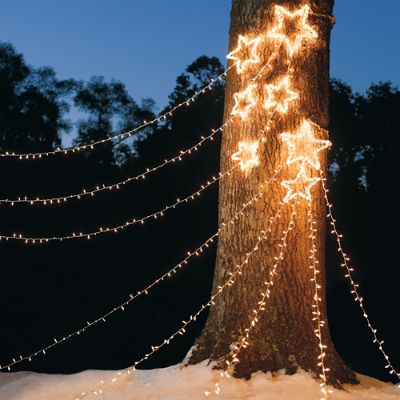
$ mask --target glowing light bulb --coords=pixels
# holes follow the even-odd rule
[[[230,59],[236,61],[236,69],[239,74],[243,73],[250,65],[260,63],[260,58],[257,52],[258,47],[262,39],[262,36],[258,36],[252,39],[245,37],[247,36],[239,35],[237,47],[227,55],[227,59]]]
[[[314,28],[308,24],[308,18],[311,11],[310,7],[306,5],[295,11],[291,12],[287,9],[281,6],[275,5],[275,17],[277,22],[266,35],[272,39],[284,43],[290,56],[293,56],[305,40],[311,40],[317,38],[318,35]]]
[[[288,111],[289,103],[299,98],[299,94],[297,92],[290,90],[290,77],[286,76],[280,80],[278,84],[269,84],[265,85],[266,97],[264,104],[264,108],[268,110],[271,109],[275,109],[281,113],[285,113]]]
[[[248,172],[256,166],[259,165],[259,158],[257,154],[259,145],[259,141],[240,141],[238,145],[238,151],[231,156],[232,160],[239,161],[240,169],[245,172]]]
[[[246,119],[251,109],[256,105],[255,93],[256,85],[251,83],[246,89],[241,92],[234,93],[234,98],[235,104],[232,110],[231,115],[240,115],[242,120]]]
[[[287,203],[296,198],[302,198],[308,201],[311,201],[311,189],[316,183],[320,181],[320,178],[316,177],[313,178],[308,176],[305,168],[304,164],[301,164],[300,169],[295,179],[291,180],[285,180],[280,184],[288,190],[283,202]]]
[[[280,136],[283,142],[284,142],[288,145],[289,153],[286,163],[290,165],[296,162],[300,162],[303,164],[307,164],[311,167],[319,171],[321,167],[318,155],[323,150],[331,146],[331,142],[328,140],[321,140],[316,138],[313,132],[313,128],[311,124],[308,120],[304,119],[300,129],[295,133],[282,133]]]

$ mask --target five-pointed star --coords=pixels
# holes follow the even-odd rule
[[[259,36],[253,39],[249,39],[242,35],[239,35],[238,43],[236,49],[231,52],[227,55],[227,59],[230,59],[236,61],[236,68],[238,73],[240,74],[251,64],[256,64],[260,62],[260,58],[257,53],[257,49],[262,37]]]
[[[300,170],[295,179],[282,181],[281,185],[288,190],[286,195],[283,201],[286,203],[297,197],[300,197],[308,201],[311,201],[311,190],[314,185],[321,179],[317,177],[314,178],[308,177],[304,165],[301,165]]]
[[[294,134],[292,133],[283,133],[280,135],[282,140],[288,145],[289,151],[289,155],[286,162],[289,165],[296,162],[300,162],[303,164],[309,164],[309,166],[318,170],[320,169],[320,163],[318,153],[327,148],[332,144],[329,140],[321,140],[316,138],[313,133],[313,129],[311,123],[307,120],[305,118],[298,132]]]
[[[289,106],[289,102],[296,100],[299,96],[299,94],[289,89],[290,85],[290,81],[288,76],[285,76],[277,85],[271,84],[265,85],[266,94],[266,98],[264,104],[264,108],[268,110],[272,108],[282,113],[286,113]]]
[[[257,154],[259,145],[259,141],[241,141],[238,145],[238,151],[231,156],[232,160],[239,161],[240,167],[242,171],[248,171],[259,164],[259,158]]]
[[[275,6],[275,17],[278,21],[267,34],[268,37],[279,41],[285,43],[285,44],[290,56],[292,56],[299,49],[302,44],[302,41],[306,39],[314,39],[318,37],[317,33],[308,23],[308,18],[311,11],[310,6],[306,5],[292,13],[282,6]]]
[[[251,83],[244,91],[236,93],[234,95],[235,104],[232,110],[231,115],[240,115],[242,119],[245,119],[250,111],[250,110],[256,103],[254,92],[256,85]]]

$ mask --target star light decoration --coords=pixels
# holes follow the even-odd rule
[[[318,33],[308,24],[308,20],[311,10],[309,6],[305,5],[299,9],[293,12],[291,12],[285,8],[277,5],[275,8],[275,17],[277,21],[277,24],[273,26],[271,30],[267,32],[266,36],[281,43],[284,43],[289,54],[291,57],[301,46],[303,41],[318,38]]]
[[[289,76],[286,76],[280,80],[278,84],[266,84],[265,86],[266,98],[264,102],[264,108],[268,110],[273,109],[278,111],[282,113],[286,113],[289,107],[289,103],[299,98],[299,94],[297,92],[290,90],[290,80]]]
[[[251,39],[243,35],[239,35],[237,47],[227,55],[227,59],[230,59],[236,61],[236,67],[238,74],[242,73],[252,64],[256,64],[260,62],[260,58],[257,53],[257,49],[262,39],[262,36],[258,36],[255,38]],[[250,54],[250,57],[247,56]]]
[[[296,177],[292,180],[288,180],[282,181],[281,185],[288,190],[283,202],[287,203],[294,199],[298,197],[302,198],[308,201],[311,201],[311,189],[316,183],[320,181],[320,178],[316,177],[313,178],[308,176],[306,169],[304,164],[302,164],[298,173]]]
[[[235,93],[234,98],[235,104],[232,110],[231,115],[235,116],[239,114],[243,121],[248,115],[252,107],[256,105],[255,93],[256,85],[251,83],[244,91]]]
[[[246,140],[238,142],[238,151],[232,155],[231,159],[235,161],[239,161],[240,169],[247,173],[254,167],[259,165],[258,149],[259,145],[259,141],[247,141]]]
[[[283,201],[286,203],[297,197],[300,197],[311,202],[311,188],[321,179],[310,177],[307,173],[306,166],[316,170],[320,170],[321,166],[319,158],[319,153],[325,149],[330,147],[331,143],[329,140],[321,140],[316,138],[313,132],[313,128],[311,124],[308,120],[304,119],[300,129],[295,133],[282,133],[280,136],[283,142],[287,144],[289,149],[289,154],[286,161],[287,165],[291,165],[295,163],[300,163],[300,169],[295,179],[283,181],[282,184],[288,191]]]
[[[298,162],[304,163],[317,170],[321,168],[319,157],[319,152],[330,147],[332,143],[328,140],[321,140],[316,138],[313,132],[313,128],[310,122],[306,119],[304,119],[299,131],[295,133],[281,133],[280,138],[288,145],[289,155],[286,162],[289,165]]]

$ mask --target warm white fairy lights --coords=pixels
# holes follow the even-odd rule
[[[73,147],[67,148],[58,148],[52,151],[31,153],[22,153],[7,151],[9,152],[0,153],[0,157],[16,158],[20,160],[39,159],[58,154],[63,154],[67,155],[73,153],[89,150],[93,150],[97,146],[112,141],[119,141],[127,139],[139,131],[149,126],[151,126],[157,123],[162,122],[171,117],[179,109],[185,106],[188,106],[196,100],[200,95],[212,90],[213,86],[224,79],[228,73],[235,65],[234,63],[223,72],[215,78],[211,79],[209,83],[201,89],[195,91],[193,95],[189,97],[162,114],[148,121],[143,121],[143,123],[131,130],[126,132],[111,136],[105,138],[94,142]]]
[[[268,110],[275,108],[279,112],[284,114],[288,112],[289,107],[289,103],[299,98],[299,94],[291,89],[291,83],[288,74],[276,84],[265,84],[265,95],[264,108]]]
[[[317,247],[316,243],[317,235],[316,222],[313,217],[311,200],[308,204],[307,218],[310,231],[309,237],[311,242],[310,255],[309,257],[310,261],[310,267],[312,274],[311,280],[314,284],[314,293],[312,309],[313,320],[316,325],[314,332],[318,341],[319,353],[317,359],[318,366],[321,370],[319,377],[321,380],[320,385],[320,389],[322,396],[321,400],[326,400],[333,391],[327,387],[327,377],[329,370],[326,366],[326,362],[325,362],[327,346],[323,343],[322,330],[325,326],[325,322],[322,318],[321,307],[322,298],[320,292],[322,287],[318,280],[321,273],[319,269],[319,261],[317,258]]]
[[[245,140],[238,143],[238,151],[232,155],[231,159],[235,161],[239,161],[240,169],[248,174],[254,167],[258,166],[260,161],[258,155],[258,150],[260,141],[253,141]]]
[[[276,24],[267,32],[267,37],[275,40],[282,41],[285,43],[287,51],[290,56],[294,55],[301,47],[304,42],[311,41],[318,38],[318,34],[314,28],[309,25],[308,21],[311,9],[307,4],[293,12],[291,12],[284,7],[276,5],[274,9]]]
[[[182,326],[167,338],[163,340],[160,344],[149,347],[152,349],[138,360],[129,368],[123,371],[118,372],[114,378],[106,381],[104,380],[100,381],[100,386],[96,389],[89,392],[83,392],[74,400],[80,400],[92,394],[95,395],[99,395],[103,394],[103,388],[108,384],[113,384],[119,380],[124,374],[131,375],[138,366],[162,348],[168,345],[177,337],[186,333],[186,329],[191,323],[196,321],[203,311],[211,306],[215,305],[215,301],[223,292],[234,284],[237,277],[241,276],[243,268],[248,264],[252,255],[257,252],[262,241],[266,240],[268,236],[266,232],[270,231],[274,223],[280,216],[285,204],[282,203],[275,215],[270,218],[266,231],[261,231],[258,237],[255,245],[252,250],[246,253],[246,256],[243,262],[235,266],[234,270],[228,274],[229,278],[224,284],[218,287],[216,292],[211,297],[207,303],[202,305],[198,311],[190,316],[187,320],[184,320]]]
[[[257,52],[258,47],[263,37],[259,36],[253,38],[249,38],[239,34],[237,47],[227,55],[227,59],[234,60],[236,63],[237,72],[240,74],[244,72],[250,65],[258,64],[260,62],[260,58]],[[250,52],[250,57],[248,56]]]
[[[10,236],[4,235],[0,235],[0,240],[14,240],[23,241],[27,244],[41,244],[56,241],[60,242],[68,240],[83,238],[90,239],[102,234],[109,233],[117,233],[130,226],[139,224],[143,224],[149,220],[153,219],[157,219],[164,216],[165,212],[169,210],[174,209],[179,205],[194,200],[201,195],[202,192],[224,177],[231,175],[234,169],[238,168],[239,164],[236,164],[228,170],[222,173],[221,172],[214,176],[205,183],[201,185],[201,188],[189,195],[181,199],[177,197],[176,201],[155,212],[152,213],[138,219],[131,219],[120,225],[109,227],[100,227],[98,230],[90,232],[79,232],[64,236],[42,237],[37,237],[23,236],[25,235],[15,233]]]
[[[342,244],[342,235],[337,231],[336,220],[332,213],[333,204],[329,200],[328,193],[328,189],[326,185],[326,179],[321,170],[321,181],[324,192],[324,196],[328,211],[327,217],[330,221],[332,235],[334,235],[337,244],[337,248],[342,258],[342,262],[341,267],[345,269],[345,276],[349,281],[351,288],[351,293],[355,302],[359,305],[363,316],[372,334],[373,342],[378,348],[385,360],[385,367],[389,372],[389,374],[397,377],[398,382],[398,387],[400,390],[400,373],[394,366],[384,348],[384,340],[379,339],[377,330],[373,325],[364,305],[364,300],[359,291],[359,284],[355,281],[353,276],[354,268],[350,266],[350,258],[344,250]]]
[[[238,357],[241,350],[246,348],[250,345],[249,341],[251,332],[257,324],[261,314],[265,309],[266,302],[270,297],[274,279],[277,274],[278,267],[284,258],[285,251],[287,247],[287,238],[290,231],[293,230],[294,220],[296,213],[295,205],[292,203],[292,211],[290,217],[288,226],[286,230],[284,230],[278,246],[280,247],[280,251],[278,255],[274,257],[275,261],[273,266],[269,269],[268,278],[264,282],[264,289],[261,293],[261,297],[257,304],[259,305],[252,310],[252,317],[248,326],[244,331],[245,333],[238,343],[231,344],[233,348],[230,359],[226,360],[226,366],[224,370],[220,372],[219,380],[214,384],[214,393],[219,396],[221,389],[221,382],[223,378],[231,378],[234,366],[240,362]],[[271,227],[263,235],[264,240],[268,234],[272,232]],[[213,393],[209,391],[205,391],[205,396],[209,396]],[[285,204],[281,203],[281,207]]]
[[[185,157],[190,155],[199,150],[205,142],[213,141],[218,132],[222,132],[225,127],[231,122],[230,118],[217,129],[212,129],[210,134],[206,136],[202,136],[198,142],[192,146],[184,150],[180,150],[178,154],[168,159],[166,159],[158,165],[150,168],[146,168],[146,170],[136,175],[115,183],[109,185],[101,184],[96,185],[94,189],[84,189],[78,193],[70,194],[57,197],[44,198],[36,197],[28,197],[26,196],[13,199],[0,199],[0,203],[14,205],[23,203],[33,205],[37,204],[46,205],[52,205],[61,204],[73,199],[81,199],[85,197],[92,197],[98,193],[104,191],[118,190],[123,186],[131,182],[143,180],[150,174],[159,170],[168,165],[182,161]]]
[[[106,322],[110,316],[119,311],[124,311],[126,307],[139,297],[143,295],[148,295],[155,286],[167,280],[184,268],[193,257],[199,256],[205,252],[227,226],[235,225],[247,208],[261,199],[263,195],[263,190],[269,186],[271,182],[275,180],[278,173],[277,170],[272,177],[261,186],[261,190],[247,202],[242,204],[242,206],[229,220],[222,222],[217,231],[193,251],[187,251],[187,256],[177,264],[148,285],[135,293],[131,293],[127,299],[122,303],[115,306],[105,313],[91,321],[87,321],[86,324],[77,330],[59,339],[54,338],[52,342],[46,346],[28,355],[20,355],[4,365],[0,365],[0,370],[9,370],[15,365],[25,361],[30,361],[38,356],[47,354],[49,350],[73,338],[82,334],[95,325]]]

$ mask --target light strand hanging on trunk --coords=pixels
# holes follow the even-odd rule
[[[274,257],[275,261],[268,274],[268,279],[264,283],[264,288],[261,294],[261,297],[258,303],[258,307],[252,310],[253,317],[251,318],[250,323],[244,331],[245,335],[240,339],[239,344],[234,344],[234,349],[230,356],[230,360],[226,360],[226,368],[222,371],[220,373],[218,381],[215,383],[213,391],[216,395],[219,395],[221,390],[221,381],[225,378],[230,378],[235,365],[239,363],[240,361],[238,357],[242,349],[246,348],[250,345],[249,340],[251,332],[254,329],[258,322],[260,315],[265,309],[266,300],[270,298],[271,291],[275,277],[278,273],[277,272],[279,265],[284,258],[284,254],[287,247],[287,239],[289,231],[293,230],[294,220],[296,213],[295,205],[292,203],[292,211],[287,229],[283,231],[279,246],[280,247],[280,251],[278,255]],[[272,233],[271,226],[264,235],[265,239],[269,233]],[[204,391],[205,395],[208,396],[212,395],[212,391]],[[284,205],[283,201],[280,206]]]
[[[327,217],[330,222],[331,228],[331,233],[335,238],[338,252],[339,252],[342,258],[341,267],[345,269],[345,278],[349,281],[351,288],[351,294],[354,300],[360,307],[362,314],[373,337],[373,342],[378,348],[384,358],[386,363],[385,368],[389,373],[391,375],[396,376],[398,383],[397,385],[400,390],[400,373],[394,366],[384,348],[384,340],[379,339],[377,330],[373,325],[364,305],[364,300],[359,291],[359,284],[355,281],[353,276],[354,268],[350,266],[350,258],[344,250],[342,243],[342,235],[337,231],[336,220],[332,213],[333,204],[329,201],[328,190],[326,183],[326,179],[321,170],[321,179],[326,205],[328,210]]]
[[[258,251],[260,243],[265,239],[266,241],[265,232],[271,229],[274,223],[280,216],[285,204],[282,204],[274,216],[270,219],[268,227],[265,231],[261,231],[259,236],[258,236],[256,244],[250,252],[246,253],[245,260],[234,268],[234,271],[229,274],[229,278],[223,285],[218,287],[218,289],[206,304],[202,305],[200,309],[195,313],[191,315],[187,321],[182,321],[183,325],[176,331],[166,339],[156,346],[151,346],[151,350],[133,364],[133,366],[117,373],[114,378],[104,381],[100,381],[100,385],[94,390],[87,392],[83,392],[74,400],[80,400],[91,394],[98,395],[103,394],[103,388],[108,384],[113,384],[119,380],[125,374],[131,375],[134,370],[142,363],[162,348],[170,344],[173,339],[186,333],[187,326],[194,322],[204,310],[215,305],[215,301],[223,291],[233,285],[235,282],[236,277],[241,275],[243,267],[247,265],[251,256]]]
[[[317,359],[317,364],[321,371],[319,378],[323,381],[319,384],[321,393],[323,397],[319,400],[327,400],[333,391],[327,387],[327,375],[330,369],[325,366],[326,351],[327,347],[323,342],[322,331],[326,324],[322,317],[321,309],[320,305],[322,301],[320,294],[322,286],[319,282],[318,276],[320,276],[321,272],[319,268],[319,261],[317,258],[317,248],[316,241],[317,230],[315,227],[316,223],[313,216],[312,207],[312,202],[308,201],[307,220],[310,232],[309,236],[311,244],[309,260],[310,258],[310,267],[312,274],[311,282],[312,281],[314,285],[314,292],[312,308],[313,321],[315,322],[316,326],[314,330],[316,338],[317,336],[319,352]]]

